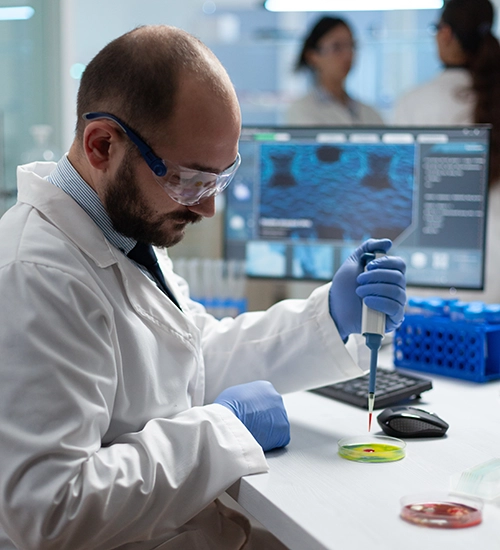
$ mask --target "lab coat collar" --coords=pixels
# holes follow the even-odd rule
[[[52,162],[35,162],[20,166],[17,170],[18,182],[18,201],[29,204],[44,214],[81,249],[96,262],[99,267],[104,268],[116,263],[117,259],[113,249],[99,228],[76,202],[63,191],[44,179],[55,169],[56,164]]]

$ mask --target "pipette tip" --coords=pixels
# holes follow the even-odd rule
[[[374,393],[370,392],[368,396],[368,408],[369,412],[368,427],[368,431],[371,432],[371,428],[372,420],[374,405],[375,396]]]

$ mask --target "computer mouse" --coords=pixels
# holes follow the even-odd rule
[[[412,406],[395,406],[384,409],[376,418],[381,428],[387,435],[399,438],[441,437],[446,433],[449,427],[448,423],[435,414]]]

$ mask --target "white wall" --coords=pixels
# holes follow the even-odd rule
[[[61,0],[62,40],[62,55],[63,121],[63,149],[67,149],[72,141],[75,122],[75,101],[78,81],[69,76],[71,67],[78,63],[85,65],[107,42],[141,24],[169,24],[183,28],[210,44],[219,39],[217,35],[228,31],[231,22],[226,18],[203,18],[203,7],[216,4],[218,14],[225,9],[263,11],[261,0],[67,0]],[[362,92],[360,99],[370,102],[370,86],[386,87],[388,99],[415,84],[415,53],[395,49],[393,45],[387,49],[382,78],[377,82],[369,83],[375,78],[367,76],[371,63],[359,63],[350,79],[357,88],[368,94],[365,98]],[[298,90],[305,83],[292,74],[290,69],[296,49],[277,42],[275,47],[280,49],[282,62],[278,64],[279,76],[279,93],[274,97],[264,93],[258,96],[258,90],[254,90],[255,96],[251,99],[257,101],[270,101],[269,109],[280,108],[290,91]],[[387,14],[388,27],[394,29],[411,29],[414,16],[411,12],[398,11]],[[291,32],[303,28],[306,15],[299,13],[281,14],[279,24],[281,29]],[[498,12],[500,13],[500,0],[492,0]],[[500,29],[500,22],[497,17],[496,30]],[[398,67],[397,71],[390,71],[390,67]],[[385,118],[390,122],[390,111]]]
[[[62,40],[61,54],[62,58],[63,108],[63,148],[67,149],[72,142],[75,123],[75,102],[79,81],[70,77],[71,67],[78,63],[85,65],[109,42],[118,36],[140,25],[151,24],[168,24],[189,30],[198,13],[202,12],[203,0],[61,0]]]

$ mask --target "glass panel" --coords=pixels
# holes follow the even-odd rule
[[[35,125],[48,125],[52,128],[51,141],[55,144],[60,143],[60,110],[59,13],[59,0],[0,0],[0,8],[27,5],[34,9],[33,17],[25,20],[0,20],[0,148],[3,140],[3,148],[0,157],[0,215],[15,202],[16,190],[16,166],[28,159],[27,154],[35,147],[35,141],[29,130]]]

